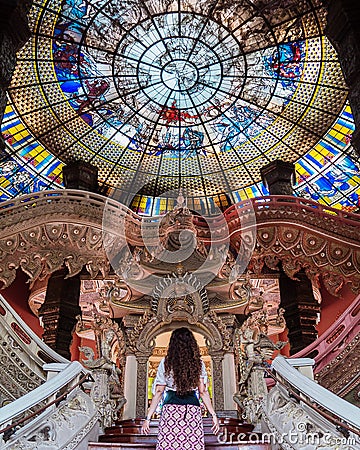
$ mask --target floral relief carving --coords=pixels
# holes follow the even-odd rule
[[[0,279],[5,287],[11,284],[16,275],[16,270],[19,266],[29,277],[32,283],[38,279],[43,280],[50,274],[60,269],[65,265],[68,269],[70,277],[76,275],[85,267],[93,278],[100,273],[104,276],[109,272],[109,263],[102,245],[102,230],[91,226],[67,224],[50,223],[20,232],[13,236],[0,240],[0,258],[2,262],[0,270]]]
[[[302,450],[305,446],[308,448],[326,448],[334,450],[340,448],[337,442],[344,437],[336,427],[332,424],[321,421],[318,414],[313,413],[311,409],[295,401],[277,385],[269,392],[261,407],[263,412],[262,419],[267,428],[273,435],[276,442],[275,447],[281,446],[283,450]],[[355,450],[357,446],[354,439],[349,439],[349,444],[341,444],[341,448],[345,450]],[[296,440],[289,438],[293,434],[297,436]],[[313,441],[309,440],[309,436],[312,436]]]
[[[347,283],[351,283],[350,287],[355,292],[359,292],[360,270],[360,253],[358,246],[344,240],[340,242],[308,229],[298,229],[295,224],[294,227],[273,226],[269,227],[265,226],[258,227],[257,233],[258,237],[257,244],[248,268],[256,273],[260,274],[264,265],[273,270],[278,270],[280,261],[285,272],[291,279],[296,279],[296,273],[304,269],[311,280],[317,285],[321,276],[327,290],[334,295],[338,295],[343,286]]]
[[[317,381],[323,386],[339,395],[341,390],[341,396],[346,394],[343,390],[344,386],[347,386],[347,392],[357,383],[357,377],[360,359],[360,335],[358,334],[344,349],[339,355],[317,373],[316,376]]]
[[[126,328],[127,338],[127,346],[131,352],[135,353],[144,351],[144,353],[148,352],[152,350],[146,343],[147,333],[147,329],[152,330],[160,320],[153,313],[149,311],[145,311],[143,315],[139,317],[133,328]],[[153,346],[155,345],[155,342],[152,342]]]
[[[19,202],[9,208],[0,220],[0,280],[5,288],[12,283],[19,267],[29,275],[31,284],[38,279],[42,279],[65,265],[69,271],[69,276],[76,275],[85,267],[93,278],[99,274],[108,274],[110,266],[109,259],[123,251],[126,239],[128,245],[138,248],[140,252],[146,254],[141,232],[141,220],[122,205],[110,213],[112,229],[103,229],[104,200],[100,195],[96,201],[80,195],[74,200],[69,193],[59,191],[56,196],[48,197],[43,193],[29,205]],[[337,295],[345,284],[349,283],[352,290],[357,293],[360,289],[360,229],[354,215],[348,214],[345,220],[341,214],[328,214],[315,208],[304,207],[290,199],[285,205],[269,204],[269,207],[255,210],[257,231],[256,236],[257,241],[248,266],[253,273],[261,273],[264,265],[276,271],[281,263],[286,273],[292,278],[296,278],[296,273],[303,268],[314,282],[318,282],[321,276],[330,293]],[[231,232],[231,246],[234,251],[242,247],[243,234],[237,216],[224,214],[226,225]],[[196,235],[200,248],[212,239],[201,222],[194,218],[191,227]],[[126,221],[126,236],[121,234],[115,224]],[[227,276],[228,267],[224,267],[222,276]]]
[[[85,367],[91,370],[94,381],[90,393],[91,397],[99,410],[100,422],[102,428],[110,426],[119,418],[118,413],[126,402],[124,397],[123,376],[125,368],[125,349],[126,351],[125,337],[121,328],[107,316],[95,315],[93,323],[88,327],[78,316],[77,333],[88,332],[90,328],[94,331],[97,351],[97,359],[95,356],[94,350],[90,347],[85,346],[79,347],[79,350],[84,353],[85,357],[82,362]]]
[[[0,340],[0,362],[2,369],[0,372],[1,398],[0,407],[4,405],[7,401],[11,401],[18,398],[39,386],[45,381],[41,377],[32,370],[30,366],[31,362],[26,360],[20,350],[14,347],[13,343],[3,329],[2,332],[3,336]]]
[[[210,311],[207,315],[211,320],[218,330],[220,332],[222,340],[222,349],[220,349],[224,352],[227,352],[231,350],[233,343],[233,334],[232,336],[233,331],[232,326],[230,330],[226,324],[218,314],[214,311]]]
[[[49,410],[46,419],[42,420],[38,425],[29,429],[20,430],[14,435],[10,439],[7,443],[7,448],[12,449],[21,449],[25,450],[34,449],[44,446],[51,448],[74,449],[89,433],[93,428],[97,427],[98,415],[89,397],[78,388],[71,393],[67,399],[62,402],[54,410]]]

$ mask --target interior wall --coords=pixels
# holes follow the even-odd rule
[[[43,334],[43,329],[40,324],[39,320],[33,313],[30,308],[28,304],[28,300],[30,293],[28,278],[26,274],[18,269],[16,278],[14,282],[8,287],[0,291],[3,296],[7,301],[20,316],[35,333],[41,338]]]
[[[332,295],[323,287],[321,287],[321,293],[322,297],[320,322],[318,323],[317,328],[320,337],[341,315],[351,304],[355,300],[356,296],[347,285],[341,290],[341,294],[338,298]]]

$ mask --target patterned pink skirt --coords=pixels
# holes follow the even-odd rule
[[[190,405],[164,404],[159,424],[159,430],[156,450],[205,450],[203,423],[200,406]]]

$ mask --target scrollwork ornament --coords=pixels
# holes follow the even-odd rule
[[[138,321],[133,328],[134,329],[127,330],[127,341],[129,350],[133,353],[137,353],[139,345],[139,340],[140,336],[146,325],[157,320],[156,316],[151,311],[145,311],[143,315],[139,317]]]
[[[225,352],[229,352],[232,348],[233,344],[232,331],[229,330],[226,325],[218,314],[214,311],[210,311],[207,315],[215,326],[216,326],[220,333],[222,338],[222,350]]]

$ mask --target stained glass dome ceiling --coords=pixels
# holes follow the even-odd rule
[[[335,51],[324,36],[325,16],[320,0],[250,0],[228,1],[202,0],[47,0],[35,2],[29,19],[33,37],[18,56],[18,65],[9,93],[9,100],[2,127],[9,156],[1,165],[2,199],[34,190],[60,187],[62,165],[74,159],[82,159],[98,166],[100,183],[110,189],[118,187],[136,197],[135,207],[141,212],[157,214],[173,207],[166,193],[183,188],[193,209],[210,209],[211,202],[223,205],[267,193],[261,182],[260,168],[276,158],[296,163],[297,193],[340,208],[355,209],[358,204],[359,171],[354,162],[350,141],[354,126],[350,109],[346,102],[347,92]]]

